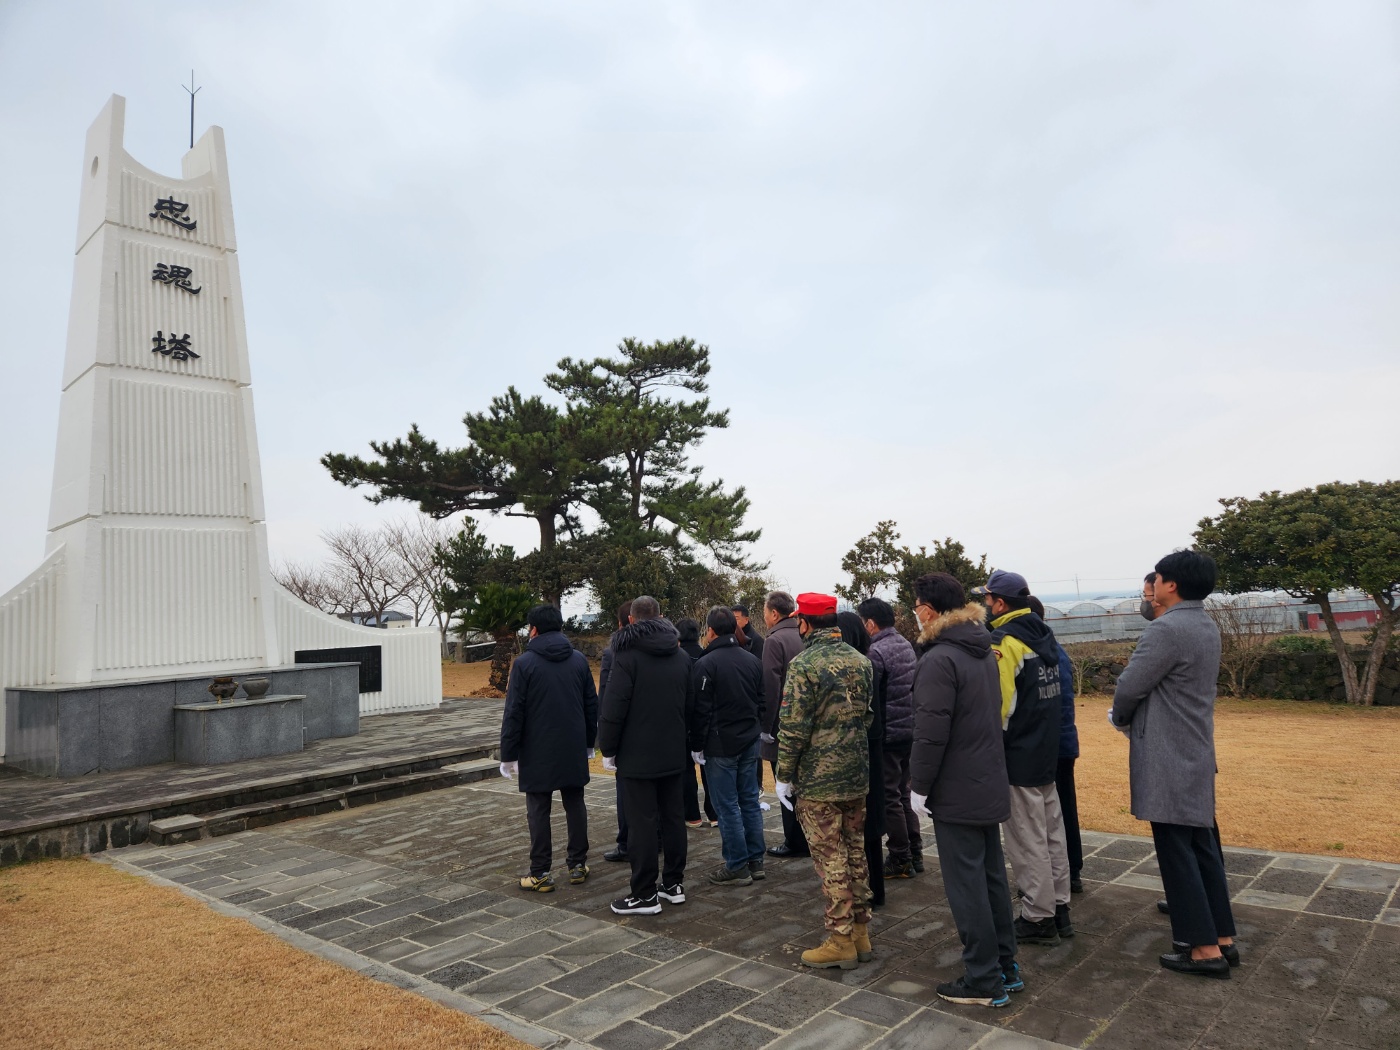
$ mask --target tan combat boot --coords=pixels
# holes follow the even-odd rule
[[[853,939],[859,962],[869,962],[873,960],[873,948],[869,934],[869,923],[862,923],[856,922],[853,927]]]
[[[833,932],[819,947],[802,952],[801,960],[804,965],[815,968],[827,968],[838,967],[844,970],[854,969],[858,964],[858,955],[853,935]]]

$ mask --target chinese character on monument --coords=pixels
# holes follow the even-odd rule
[[[193,294],[199,294],[202,288],[191,287],[190,279],[192,272],[191,268],[170,264],[158,263],[152,274],[152,280],[159,281],[168,285],[173,285]]]
[[[149,215],[150,218],[162,218],[186,230],[193,231],[197,225],[197,220],[190,220],[186,221],[183,217],[188,210],[189,205],[170,198],[158,199],[153,210]]]
[[[187,332],[182,336],[177,337],[172,333],[168,340],[164,336],[163,331],[158,331],[156,336],[152,338],[153,345],[152,352],[160,353],[174,360],[182,361],[192,358],[198,359],[199,355],[190,348],[190,336]]]

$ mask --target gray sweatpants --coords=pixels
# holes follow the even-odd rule
[[[1070,899],[1070,880],[1064,824],[1055,782],[1037,787],[1011,786],[1011,817],[1003,826],[1006,853],[1022,895],[1021,914],[1028,921],[1039,921],[1054,916],[1056,904],[1068,904]]]

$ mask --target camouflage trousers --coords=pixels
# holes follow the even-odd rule
[[[853,923],[869,923],[871,916],[869,874],[864,842],[864,827],[866,816],[866,798],[836,802],[820,802],[798,798],[795,803],[796,816],[806,836],[816,871],[821,880],[823,893],[826,898],[825,924],[827,931],[848,935],[853,933]]]

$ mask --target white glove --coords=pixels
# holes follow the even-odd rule
[[[793,802],[793,792],[792,785],[785,783],[779,782],[775,784],[775,794],[782,805],[787,809],[795,812]]]
[[[761,811],[766,812],[771,809],[770,804],[765,802],[760,802],[759,805]]]
[[[603,761],[603,768],[608,771],[616,772],[617,767],[615,757],[604,756]]]
[[[760,733],[760,739],[762,743],[771,744],[776,742],[776,738],[772,734],[766,733]]]
[[[1108,720],[1110,725],[1121,733],[1126,736],[1130,736],[1130,726],[1119,725],[1114,719],[1113,714],[1113,709],[1110,707],[1107,714]]]
[[[596,748],[586,748],[586,760],[591,761],[596,755]]]
[[[706,759],[703,751],[695,751],[690,753],[692,759],[696,764],[701,766],[705,765]]]
[[[518,761],[500,762],[500,773],[503,778],[509,779],[518,775],[518,771],[519,765]]]
[[[912,810],[918,817],[932,819],[931,814],[927,808],[927,796],[918,794],[911,791],[910,797]]]

